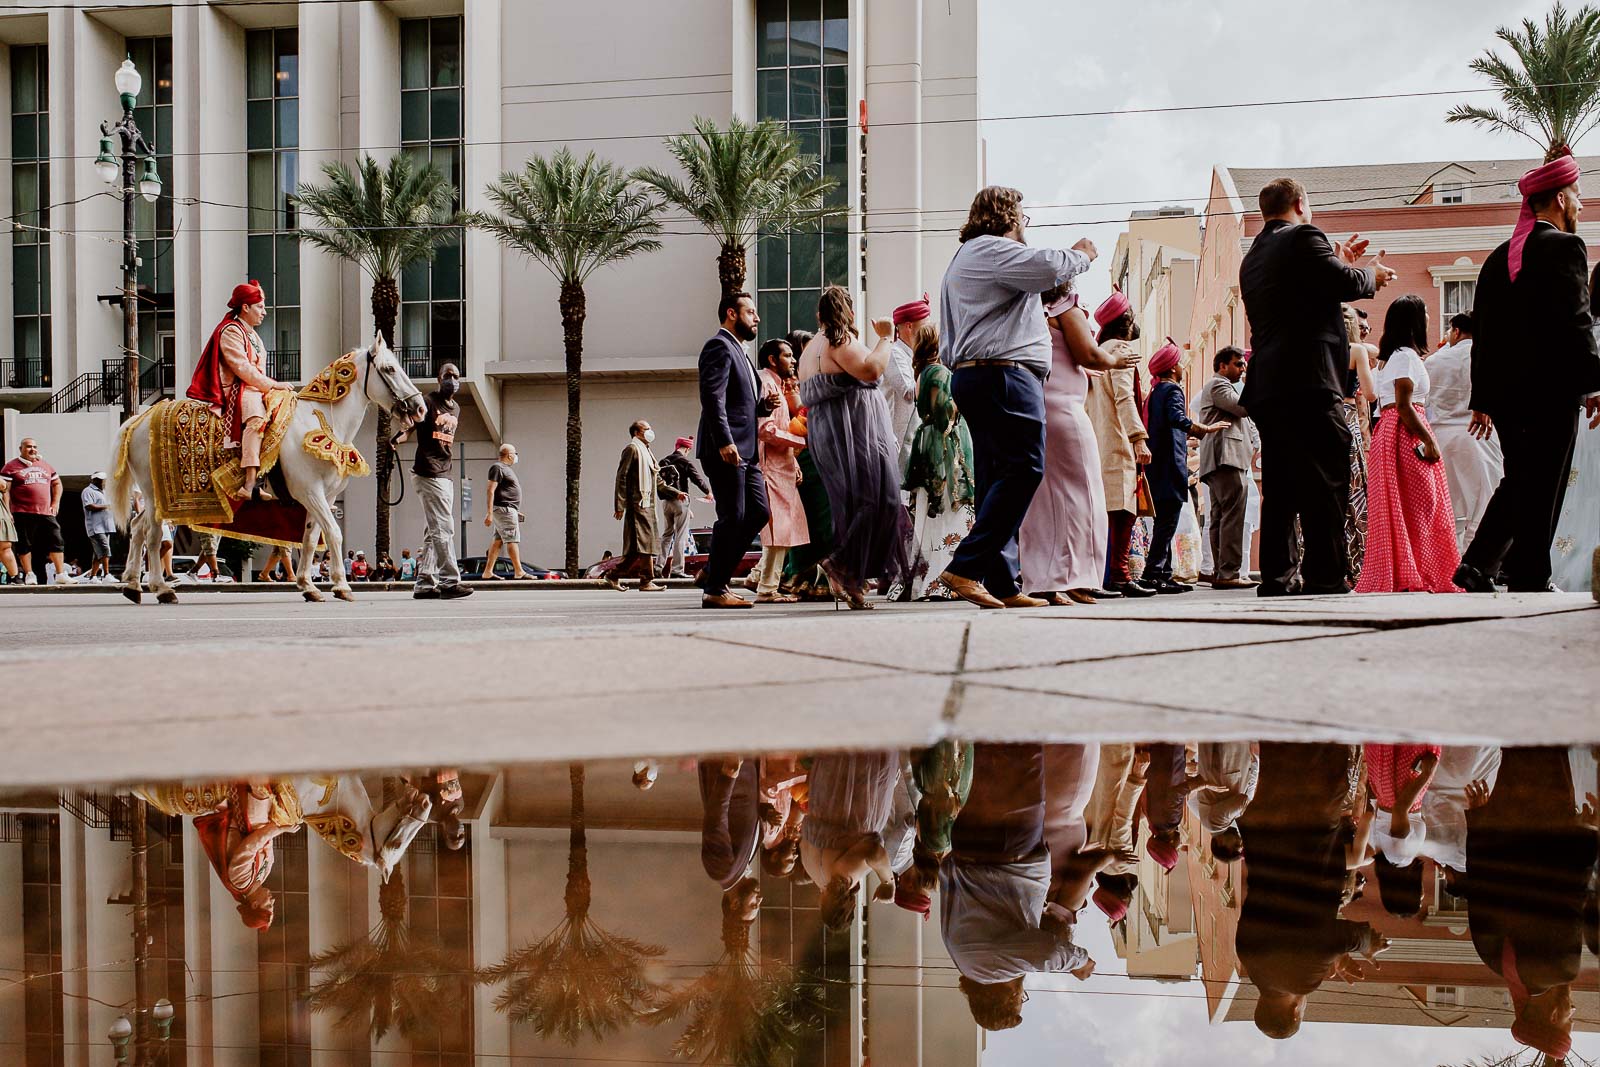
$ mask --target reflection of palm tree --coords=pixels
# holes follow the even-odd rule
[[[657,999],[662,989],[645,974],[649,959],[663,955],[664,948],[609,933],[590,921],[591,885],[588,874],[583,795],[584,765],[575,762],[569,768],[571,791],[570,849],[563,920],[541,940],[510,953],[502,962],[481,972],[481,980],[493,982],[508,980],[507,988],[496,998],[495,1007],[516,1021],[532,1025],[541,1037],[557,1036],[574,1045],[585,1032],[599,1039],[637,1020]]]
[[[647,1019],[653,1026],[687,1016],[684,1031],[671,1047],[674,1055],[688,1059],[745,1064],[781,1065],[791,1062],[803,1034],[820,1026],[824,1011],[821,983],[787,965],[761,966],[750,946],[750,921],[724,910],[722,938],[725,952],[703,976],[669,994]]]
[[[340,945],[311,959],[311,969],[328,975],[312,986],[305,996],[313,1011],[337,1013],[339,1028],[369,1028],[374,1041],[381,1040],[392,1027],[410,1040],[429,1039],[459,1018],[468,988],[462,962],[410,928],[408,920],[408,900],[402,874],[397,869],[379,889],[380,921],[365,938]]]

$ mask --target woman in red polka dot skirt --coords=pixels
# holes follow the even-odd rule
[[[1422,298],[1409,294],[1398,299],[1388,308],[1379,349],[1380,368],[1376,380],[1381,414],[1368,456],[1368,531],[1357,592],[1461,592],[1451,579],[1460,562],[1448,485],[1438,445],[1423,413],[1430,382],[1421,353],[1427,351],[1428,313]]]

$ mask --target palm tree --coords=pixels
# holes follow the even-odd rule
[[[718,270],[723,297],[744,290],[747,248],[761,231],[776,228],[787,230],[817,225],[823,220],[847,213],[846,205],[827,206],[824,200],[837,183],[822,176],[818,157],[799,154],[797,140],[779,123],[768,120],[752,125],[733,117],[726,131],[719,130],[711,119],[696,117],[693,132],[669,136],[664,143],[685,175],[682,179],[653,168],[640,168],[635,176],[657,190],[668,203],[683,210],[719,241]]]
[[[588,874],[583,796],[585,767],[579,762],[569,766],[572,811],[564,919],[541,940],[511,952],[503,961],[482,971],[479,979],[488,982],[508,981],[505,990],[496,998],[495,1007],[515,1021],[532,1025],[540,1037],[556,1036],[573,1046],[586,1033],[599,1040],[639,1019],[657,1001],[662,988],[647,975],[648,962],[664,953],[664,948],[610,933],[598,927],[589,917],[592,889]]]
[[[1541,146],[1547,162],[1575,145],[1600,122],[1600,11],[1587,5],[1571,14],[1559,0],[1547,14],[1542,27],[1525,18],[1519,30],[1500,26],[1495,35],[1514,53],[1514,62],[1490,51],[1472,61],[1469,68],[1489,79],[1500,93],[1505,109],[1459,105],[1448,111],[1446,122],[1463,122],[1520,135]]]
[[[565,561],[570,578],[580,577],[578,536],[582,427],[580,403],[584,321],[586,316],[585,281],[598,269],[660,248],[659,204],[619,166],[590,153],[580,160],[566,147],[548,159],[536,155],[519,171],[506,172],[486,190],[498,213],[476,212],[467,216],[471,225],[494,235],[505,246],[516,249],[545,267],[560,282],[559,302],[564,338],[567,399]]]
[[[419,163],[404,151],[391,158],[386,167],[364,154],[355,171],[336,161],[324,164],[325,185],[302,184],[292,200],[313,224],[299,229],[300,240],[360,267],[372,279],[371,306],[375,326],[391,349],[395,344],[395,329],[400,303],[398,280],[403,270],[414,263],[432,261],[437,247],[458,234],[457,189],[433,163]],[[377,556],[390,551],[388,486],[394,454],[387,444],[391,424],[386,412],[380,411],[377,418],[378,486],[374,551]]]
[[[411,1041],[429,1040],[459,1019],[468,993],[467,970],[462,961],[411,929],[408,920],[408,900],[402,874],[397,868],[379,890],[380,921],[365,938],[339,945],[312,958],[310,970],[327,975],[312,985],[305,996],[313,1012],[337,1012],[337,1027],[368,1030],[376,1043],[393,1027]]]

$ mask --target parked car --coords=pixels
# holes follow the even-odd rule
[[[198,556],[190,555],[174,555],[171,560],[173,575],[180,577],[196,569],[198,565]],[[229,581],[235,580],[235,576],[225,561],[218,559],[217,563],[219,575]]]
[[[481,555],[458,559],[462,580],[482,580],[486,557]],[[563,576],[560,572],[534,566],[524,561],[522,565],[522,580],[560,580]],[[501,555],[495,562],[494,573],[497,577],[504,579],[513,579],[512,561]]]
[[[697,552],[686,554],[684,568],[691,577],[698,578],[706,565],[712,532],[711,527],[701,527],[690,530]],[[758,534],[736,567],[734,578],[744,578],[760,565],[762,549]],[[585,576],[591,578],[603,577],[620,564],[621,556],[612,555],[597,562],[585,570]]]

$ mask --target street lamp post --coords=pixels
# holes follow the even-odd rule
[[[123,109],[122,118],[113,126],[106,121],[101,124],[102,137],[95,165],[97,172],[107,184],[116,185],[120,176],[123,207],[123,282],[124,352],[123,413],[125,419],[134,417],[139,405],[139,352],[136,289],[139,261],[135,229],[135,190],[152,204],[160,197],[162,184],[156,166],[154,151],[137,126],[134,110],[142,84],[141,77],[129,55],[114,74],[114,81]],[[120,140],[120,159],[113,153],[112,134]],[[143,174],[136,174],[140,157],[144,160]]]

